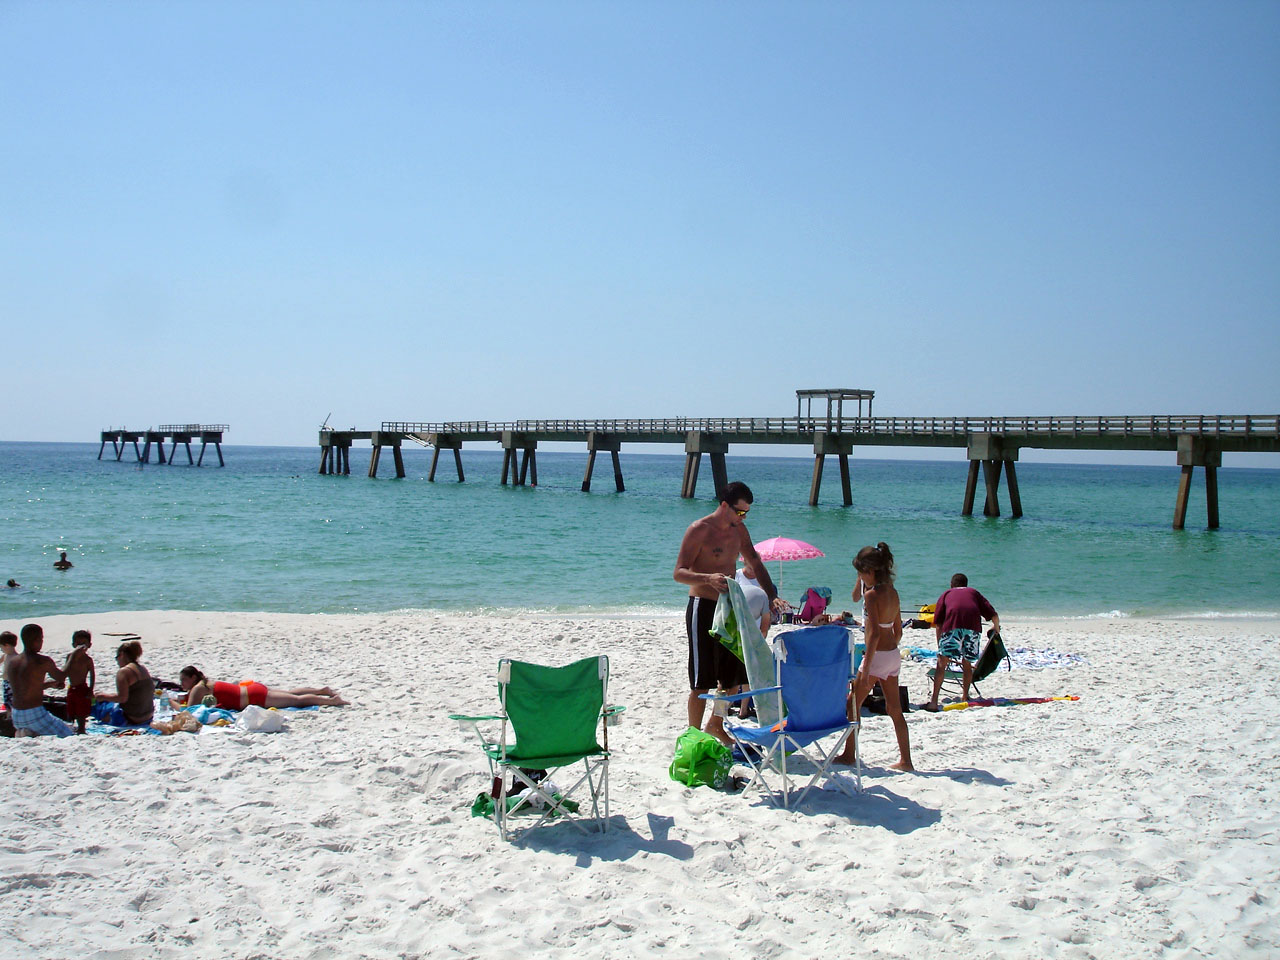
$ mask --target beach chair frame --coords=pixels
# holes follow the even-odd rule
[[[846,703],[851,676],[851,636],[846,628],[834,624],[790,630],[777,636],[773,644],[776,685],[736,694],[709,693],[701,696],[709,701],[731,703],[750,697],[777,696],[782,721],[767,730],[748,723],[727,722],[725,728],[752,774],[743,794],[757,788],[765,791],[771,802],[786,809],[799,804],[822,782],[830,782],[849,797],[861,792],[860,720],[847,718]],[[824,672],[825,692],[831,702],[798,710],[798,698],[808,696],[812,690],[805,675]],[[833,761],[851,737],[854,747],[853,788],[832,767]],[[806,645],[821,646],[836,654],[823,666],[800,664],[805,657]],[[799,780],[793,774],[797,754],[816,768],[796,796]],[[802,727],[797,718],[824,714],[827,721],[815,726]]]
[[[609,828],[609,767],[608,726],[626,708],[607,704],[609,669],[608,656],[586,658],[562,667],[546,667],[505,658],[499,662],[497,677],[501,713],[487,716],[451,715],[462,730],[474,733],[487,759],[493,786],[494,820],[504,841],[516,839],[551,822],[567,821],[586,834],[588,824],[603,832]],[[571,786],[554,793],[547,786],[554,772],[571,770],[578,776]],[[549,740],[546,728],[557,724],[571,731],[573,743],[556,745],[554,732]],[[522,730],[528,743],[553,744],[551,752],[520,751]],[[480,724],[499,723],[498,736],[487,737]],[[514,711],[508,708],[514,685],[523,705]],[[584,785],[590,802],[575,799]],[[535,821],[527,814],[539,806],[543,813]],[[537,703],[537,711],[527,709],[531,695]],[[525,822],[514,821],[523,812]],[[596,737],[597,724],[603,736]]]

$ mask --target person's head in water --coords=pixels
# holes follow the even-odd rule
[[[892,583],[894,576],[894,558],[887,543],[882,541],[875,546],[865,546],[858,553],[853,562],[854,568],[861,574],[868,575],[875,585],[883,583]]]
[[[719,501],[725,504],[735,511],[739,517],[745,516],[753,502],[753,494],[745,483],[738,481],[734,481],[727,484],[720,492]]]
[[[967,587],[968,583],[968,580],[966,575],[962,573],[955,573],[950,580],[950,585],[952,588]]]
[[[20,586],[14,579],[10,578],[7,582],[7,587],[12,588],[16,588]]]

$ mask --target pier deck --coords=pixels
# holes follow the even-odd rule
[[[724,458],[731,444],[812,446],[815,456],[809,503],[817,505],[826,455],[839,457],[844,505],[853,504],[848,462],[854,446],[963,447],[970,462],[962,512],[971,515],[980,471],[985,485],[984,515],[1000,516],[998,488],[1003,473],[1014,517],[1023,515],[1014,465],[1022,448],[1077,450],[1166,450],[1175,452],[1181,475],[1174,515],[1174,528],[1184,526],[1193,468],[1205,470],[1208,527],[1219,526],[1216,473],[1223,452],[1280,452],[1280,415],[1184,415],[1002,417],[894,417],[844,416],[833,403],[825,416],[729,418],[557,419],[500,421],[383,421],[377,430],[320,431],[321,473],[349,473],[349,450],[354,440],[369,440],[373,446],[369,475],[376,476],[382,447],[392,447],[398,477],[404,476],[400,447],[404,440],[435,448],[428,479],[434,481],[440,449],[453,450],[459,481],[464,480],[460,451],[466,442],[497,442],[504,450],[501,483],[537,483],[536,449],[539,442],[585,443],[589,458],[581,490],[589,491],[596,452],[608,451],[612,456],[617,490],[624,490],[619,454],[622,443],[682,444],[687,454],[681,496],[694,497],[701,455],[709,454],[717,489],[727,481]],[[810,396],[824,391],[802,391]]]
[[[133,444],[137,463],[150,463],[152,446],[155,446],[159,464],[172,463],[179,443],[183,444],[187,454],[189,465],[201,466],[207,444],[214,444],[220,466],[225,466],[221,448],[223,434],[231,429],[225,424],[172,424],[143,430],[132,430],[125,428],[111,428],[101,431],[98,459],[102,459],[106,443],[111,441],[117,462],[122,459],[126,444]],[[190,444],[198,439],[201,443],[199,459],[194,460]],[[167,460],[164,448],[165,441],[171,441],[172,445]],[[143,448],[139,448],[138,443],[143,442]]]

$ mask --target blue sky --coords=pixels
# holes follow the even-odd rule
[[[788,415],[798,387],[874,388],[877,414],[942,415],[1280,413],[1280,3],[764,3],[0,2],[0,307],[7,350],[3,440],[93,440],[101,427],[199,420],[231,423],[234,443],[311,444],[320,421],[367,427],[386,419]]]

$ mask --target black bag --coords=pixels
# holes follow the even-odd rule
[[[881,684],[877,682],[864,700],[863,706],[869,711],[878,715],[887,715],[885,696]],[[908,694],[908,688],[904,685],[899,685],[898,690],[903,714],[911,711]]]
[[[988,638],[974,666],[973,679],[976,683],[984,680],[996,670],[1002,661],[1006,661],[1008,669],[1011,670],[1012,664],[1000,634],[993,630],[988,632]]]

